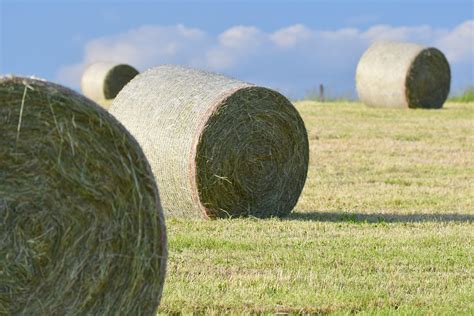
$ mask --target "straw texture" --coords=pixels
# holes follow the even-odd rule
[[[84,95],[106,108],[110,107],[110,102],[107,101],[115,98],[119,91],[131,80],[139,73],[136,69],[129,65],[109,62],[97,62],[88,66],[84,72],[81,81],[81,89]]]
[[[165,215],[196,218],[247,216],[266,217],[287,215],[297,202],[305,181],[308,167],[309,152],[307,134],[302,120],[295,108],[286,98],[277,92],[213,73],[176,66],[164,65],[147,71],[137,76],[122,90],[114,101],[110,110],[138,140],[149,160],[158,183]]]
[[[394,108],[441,108],[449,93],[451,77],[449,63],[441,52],[434,48],[429,48],[419,45],[410,43],[390,42],[375,42],[364,54],[358,63],[356,74],[356,85],[360,100],[370,106],[374,106]]]
[[[166,260],[166,241],[164,221],[155,181],[147,161],[138,144],[122,126],[109,114],[89,100],[66,88],[36,79],[0,76],[0,314],[27,315],[154,315],[160,300],[164,280]]]

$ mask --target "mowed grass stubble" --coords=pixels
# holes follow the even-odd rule
[[[305,122],[309,134],[311,158],[307,183],[294,212],[286,219],[255,220],[251,219],[203,221],[173,219],[168,222],[170,241],[170,259],[166,285],[160,312],[199,311],[211,314],[253,312],[332,312],[339,313],[362,312],[386,312],[468,314],[474,310],[474,224],[474,179],[474,137],[472,130],[474,103],[448,103],[440,111],[385,109],[368,108],[359,103],[328,103],[300,102],[296,104]]]

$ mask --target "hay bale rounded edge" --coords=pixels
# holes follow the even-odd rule
[[[400,108],[441,108],[449,95],[451,77],[449,64],[442,52],[435,48],[431,48],[411,43],[379,41],[373,44],[362,56],[356,69],[356,85],[360,100],[367,105],[377,107]]]
[[[116,119],[91,101],[64,87],[36,79],[15,77],[0,77],[0,314],[43,315],[98,315],[125,314],[129,315],[156,314],[163,287],[167,255],[165,227],[156,184],[149,165],[137,142]]]
[[[123,87],[139,73],[136,69],[129,65],[125,64],[119,64],[111,62],[97,62],[88,66],[84,72],[81,79],[81,89],[85,96],[100,104],[102,106],[106,108],[110,107],[111,100],[116,97],[116,96]]]
[[[178,66],[164,65],[141,73],[122,90],[113,102],[110,110],[138,140],[149,160],[157,180],[165,216],[204,218],[251,216],[258,217],[284,216],[291,212],[297,201],[303,188],[308,170],[309,150],[307,133],[303,121],[294,106],[278,92],[213,73]]]

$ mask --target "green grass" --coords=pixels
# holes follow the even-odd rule
[[[454,102],[474,102],[474,86],[464,89],[466,90],[461,94],[461,95],[450,98],[451,101]]]
[[[310,139],[311,151],[310,170],[305,188],[294,213],[285,219],[256,220],[252,219],[197,221],[172,219],[167,221],[170,256],[167,278],[160,313],[189,312],[210,314],[291,313],[327,313],[344,314],[358,312],[365,314],[473,314],[474,308],[474,108],[472,103],[448,103],[443,110],[396,110],[368,108],[358,103],[329,103],[301,102],[296,105],[305,120]]]

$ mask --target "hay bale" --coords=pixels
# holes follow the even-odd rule
[[[441,108],[449,93],[451,76],[449,64],[443,53],[435,48],[429,48],[419,45],[410,43],[388,42],[383,41],[374,43],[364,54],[358,63],[356,74],[356,85],[360,100],[367,105],[394,108]]]
[[[309,154],[307,134],[304,124],[296,109],[284,96],[274,91],[212,73],[177,66],[165,65],[144,72],[131,81],[114,100],[110,110],[138,140],[149,160],[156,178],[165,215],[171,216],[203,218],[249,216],[262,217],[283,216],[291,212],[302,190],[307,175]]]
[[[43,315],[102,315],[121,314],[128,315],[155,314],[163,288],[166,258],[165,226],[155,181],[147,161],[137,143],[116,119],[91,101],[68,89],[40,80],[15,77],[0,77],[0,314]]]
[[[81,89],[84,95],[106,108],[110,106],[110,100],[114,98],[125,85],[139,73],[136,69],[131,66],[124,64],[118,64],[110,62],[97,62],[88,66],[84,72],[81,81]]]

